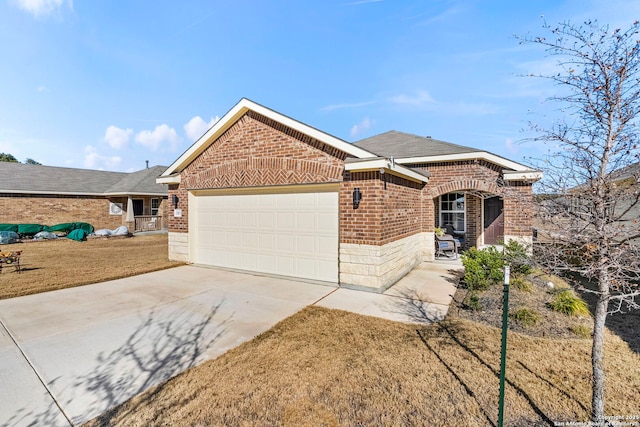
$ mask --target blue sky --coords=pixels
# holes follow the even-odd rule
[[[478,148],[521,162],[544,155],[545,148],[537,143],[518,143],[528,135],[527,120],[543,124],[559,112],[544,100],[556,90],[542,81],[518,75],[552,70],[554,61],[536,46],[520,45],[513,35],[544,35],[542,15],[548,23],[597,19],[603,24],[626,27],[640,17],[640,1],[546,1],[344,0],[305,1],[149,0],[123,1],[91,0],[9,0],[0,2],[0,152],[9,152],[22,161],[30,157],[46,165],[124,171],[143,169],[146,163],[169,165],[218,118],[244,97],[350,142],[393,129]]]

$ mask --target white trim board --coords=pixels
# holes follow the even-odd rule
[[[375,155],[352,144],[307,125],[247,99],[243,98],[228,112],[188,149],[157,179],[164,183],[175,183],[175,181],[163,181],[172,174],[181,172],[184,168],[194,160],[219,137],[242,117],[249,110],[253,111],[297,131],[357,158],[373,158]]]

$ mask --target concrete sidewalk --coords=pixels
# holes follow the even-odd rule
[[[328,308],[343,310],[365,315],[396,321],[414,323],[428,323],[441,320],[445,317],[456,290],[458,275],[463,269],[461,261],[457,260],[438,260],[434,262],[424,262],[419,265],[394,285],[382,294],[370,293],[342,288],[337,289],[319,301],[316,305]]]
[[[445,315],[455,289],[450,272],[459,266],[454,261],[447,263],[423,263],[382,295],[295,281],[192,266],[186,266],[103,283],[0,301],[0,426],[23,426],[32,425],[65,426],[80,424],[199,363],[216,357],[267,330],[281,320],[312,304],[400,321],[425,322],[441,319]]]

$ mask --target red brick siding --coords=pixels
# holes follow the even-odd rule
[[[483,225],[482,218],[483,212],[482,197],[468,193],[466,199],[466,207],[467,211],[466,218],[466,236],[463,247],[468,248],[472,246],[480,246],[482,242]]]
[[[430,182],[425,186],[387,173],[382,176],[387,180],[386,187],[379,172],[344,172],[345,153],[253,112],[248,112],[215,141],[181,173],[181,184],[169,186],[169,202],[174,193],[180,198],[181,219],[172,216],[173,205],[169,207],[169,231],[188,232],[188,190],[253,187],[276,185],[341,182],[339,193],[340,242],[348,243],[382,245],[424,231],[432,231],[436,222],[438,196],[452,191],[477,191],[482,193],[502,195],[505,199],[505,220],[505,235],[531,235],[531,221],[527,213],[515,208],[515,204],[531,197],[531,184],[505,186],[502,182],[501,167],[484,161],[465,161],[410,165],[428,170],[431,174]],[[467,237],[469,244],[477,244],[482,231],[481,216],[481,199],[470,195],[467,207]],[[353,209],[352,194],[355,187],[360,187],[363,197],[358,209]]]
[[[235,188],[277,185],[341,182],[346,154],[336,149],[256,113],[249,111],[207,148],[204,152],[181,172],[181,184],[169,186],[169,201],[174,193],[180,198],[179,207],[182,211],[182,218],[175,218],[169,214],[169,231],[188,232],[188,190],[201,189]]]
[[[532,185],[521,182],[513,182],[509,184],[508,189],[513,196],[504,198],[504,234],[508,236],[532,236],[533,219],[534,209],[532,190]]]
[[[123,203],[123,210],[127,205],[125,198],[114,198],[110,200],[103,197],[75,196],[24,195],[1,195],[0,200],[0,223],[31,223],[49,225],[71,222],[86,222],[91,224],[97,229],[106,228],[113,229],[123,224],[124,218],[124,210],[122,215],[109,215],[109,208],[110,201],[117,203]]]
[[[188,193],[185,187],[177,184],[172,184],[168,186],[168,208],[167,206],[168,214],[168,227],[169,231],[178,232],[188,232]],[[177,209],[181,209],[181,217],[174,217],[174,209],[176,208],[173,203],[172,195],[177,195],[178,201]]]
[[[92,224],[95,229],[113,229],[121,225],[130,225],[125,222],[126,217],[127,197],[116,197],[108,198],[97,196],[60,196],[20,194],[2,194],[0,198],[0,223],[31,223],[49,225],[71,222],[86,222]],[[164,215],[166,203],[162,196],[133,196],[134,199],[144,199],[144,215],[151,215],[151,199],[156,198],[160,199],[159,215]],[[110,202],[122,204],[123,210],[122,215],[109,215]]]
[[[502,167],[485,161],[468,160],[470,161],[444,162],[406,165],[428,171],[432,174],[425,190],[425,199],[432,199],[433,215],[427,207],[425,211],[427,222],[434,224],[438,223],[439,200],[438,196],[451,192],[462,191],[471,192],[475,191],[485,194],[497,195],[503,197],[505,217],[505,235],[516,236],[531,236],[532,230],[532,187],[530,183],[520,182],[510,182],[504,183],[502,179]],[[482,207],[479,195],[468,194],[467,211],[467,225],[466,246],[481,244],[481,234],[483,230],[482,217]],[[431,231],[428,226],[426,231]],[[425,200],[426,205],[430,204]]]
[[[501,190],[500,186],[501,178],[501,168],[494,164],[483,161],[471,161],[445,162],[415,165],[410,166],[429,171],[431,175],[429,181],[427,190],[433,199],[440,195],[461,190],[473,190],[482,191],[494,194],[500,194]]]
[[[382,245],[421,232],[423,228],[423,207],[421,193],[423,185],[387,173],[383,175],[376,171],[369,172],[345,172],[345,180],[341,183],[339,198],[340,232],[340,243]],[[356,187],[361,189],[362,199],[358,208],[354,210],[353,201],[353,191]]]

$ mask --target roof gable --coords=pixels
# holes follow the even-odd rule
[[[243,98],[188,149],[163,173],[159,182],[170,183],[171,179],[161,179],[179,173],[201,154],[228,129],[240,119],[247,111],[251,110],[328,145],[357,158],[372,158],[376,156],[366,150],[307,125],[247,99]]]

